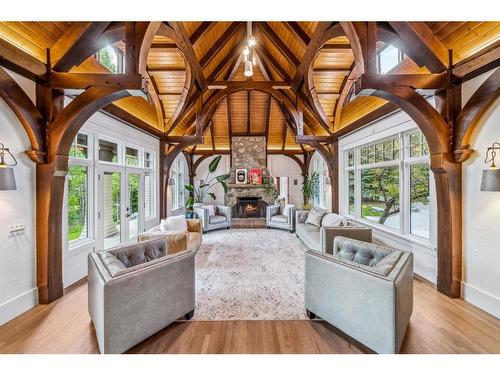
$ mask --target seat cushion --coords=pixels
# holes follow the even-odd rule
[[[315,250],[320,251],[320,228],[314,225],[306,223],[301,223],[296,225],[296,232],[299,237],[311,248]]]
[[[217,215],[212,215],[214,216],[209,216],[209,222],[210,224],[214,224],[221,223],[227,221],[226,217],[225,216]]]
[[[288,221],[288,217],[285,215],[274,215],[276,216],[272,216],[271,219],[272,222],[283,223],[287,223]]]

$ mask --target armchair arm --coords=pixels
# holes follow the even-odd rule
[[[187,219],[187,227],[189,232],[195,232],[202,233],[201,219]]]
[[[209,222],[208,212],[209,211],[201,207],[195,207],[194,210],[198,217],[201,221],[202,230],[205,230]]]
[[[305,223],[307,219],[309,211],[301,210],[297,210],[295,211],[296,219],[296,223]]]
[[[225,216],[228,222],[231,222],[232,212],[232,208],[228,206],[222,206],[218,205],[217,207],[217,211],[220,215]]]
[[[279,214],[280,212],[280,205],[270,205],[266,207],[266,213],[269,212],[269,218],[270,218],[274,216]]]
[[[334,240],[337,236],[345,237],[371,243],[372,239],[372,232],[370,228],[362,227],[320,227],[320,239],[321,249],[323,253],[333,254]]]

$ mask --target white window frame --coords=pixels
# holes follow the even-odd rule
[[[125,153],[124,143],[114,138],[104,135],[99,134],[96,138],[95,147],[95,160],[100,164],[114,166],[124,166],[124,151]],[[99,159],[99,141],[102,140],[113,143],[117,144],[117,163],[113,162],[103,161]]]
[[[84,134],[87,136],[88,144],[88,158],[86,159],[69,156],[68,166],[83,166],[87,168],[87,226],[87,238],[71,241],[67,240],[68,246],[68,251],[76,250],[82,246],[95,241],[95,224],[94,215],[95,211],[94,207],[95,197],[94,187],[95,181],[95,163],[94,159],[95,151],[94,153],[95,143],[93,134],[85,131],[79,131],[78,134]],[[65,191],[68,192],[69,179],[66,179],[65,185]],[[66,212],[68,212],[68,196],[65,197]]]
[[[184,202],[182,198],[184,197],[184,183],[185,177],[184,172],[184,166],[183,161],[180,157],[180,154],[179,157],[175,159],[172,165],[171,172],[171,177],[173,180],[171,198],[172,207],[172,211],[178,210],[184,207]]]
[[[343,146],[339,153],[339,160],[341,168],[339,172],[340,194],[340,206],[341,214],[363,224],[411,241],[417,243],[434,250],[437,237],[435,222],[436,214],[436,207],[435,186],[433,172],[429,173],[430,200],[429,239],[410,233],[410,165],[431,163],[429,155],[414,157],[409,157],[409,135],[419,128],[413,123],[406,122],[394,128],[375,134],[365,141],[361,138],[351,144]],[[400,173],[399,181],[400,185],[400,229],[394,228],[365,219],[361,218],[361,171],[365,169],[398,165]],[[394,137],[396,134],[399,138],[399,159],[394,161],[387,161],[361,165],[361,148]],[[354,215],[349,213],[349,171],[354,171],[355,185]],[[354,166],[348,167],[348,154],[349,150],[354,150]]]
[[[124,143],[123,146],[123,163],[125,167],[132,168],[138,168],[143,169],[144,167],[144,149],[141,147],[128,143]],[[138,164],[137,166],[129,165],[127,163],[127,157],[126,152],[127,148],[129,148],[137,151]]]
[[[157,200],[157,194],[155,168],[155,162],[156,154],[152,150],[144,149],[142,153],[143,155],[143,165],[144,175],[149,172],[151,175],[151,207],[150,216],[145,216],[145,222],[154,219],[156,216],[157,204],[156,206]],[[145,154],[149,152],[151,159],[151,165],[148,169],[145,163],[146,159]],[[144,179],[144,206],[146,205],[145,194],[146,183],[145,182],[145,176]],[[145,206],[144,211],[145,213],[146,206]]]

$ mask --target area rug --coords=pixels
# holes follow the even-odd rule
[[[307,248],[295,235],[283,230],[253,229],[235,229],[209,232],[203,236],[203,243],[196,256],[196,305],[194,320],[298,320],[307,319],[304,304],[304,255]]]

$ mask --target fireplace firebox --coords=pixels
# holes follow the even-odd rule
[[[265,213],[267,204],[263,201],[261,197],[238,197],[237,202],[233,207],[233,217],[240,218],[254,218],[265,217]]]

